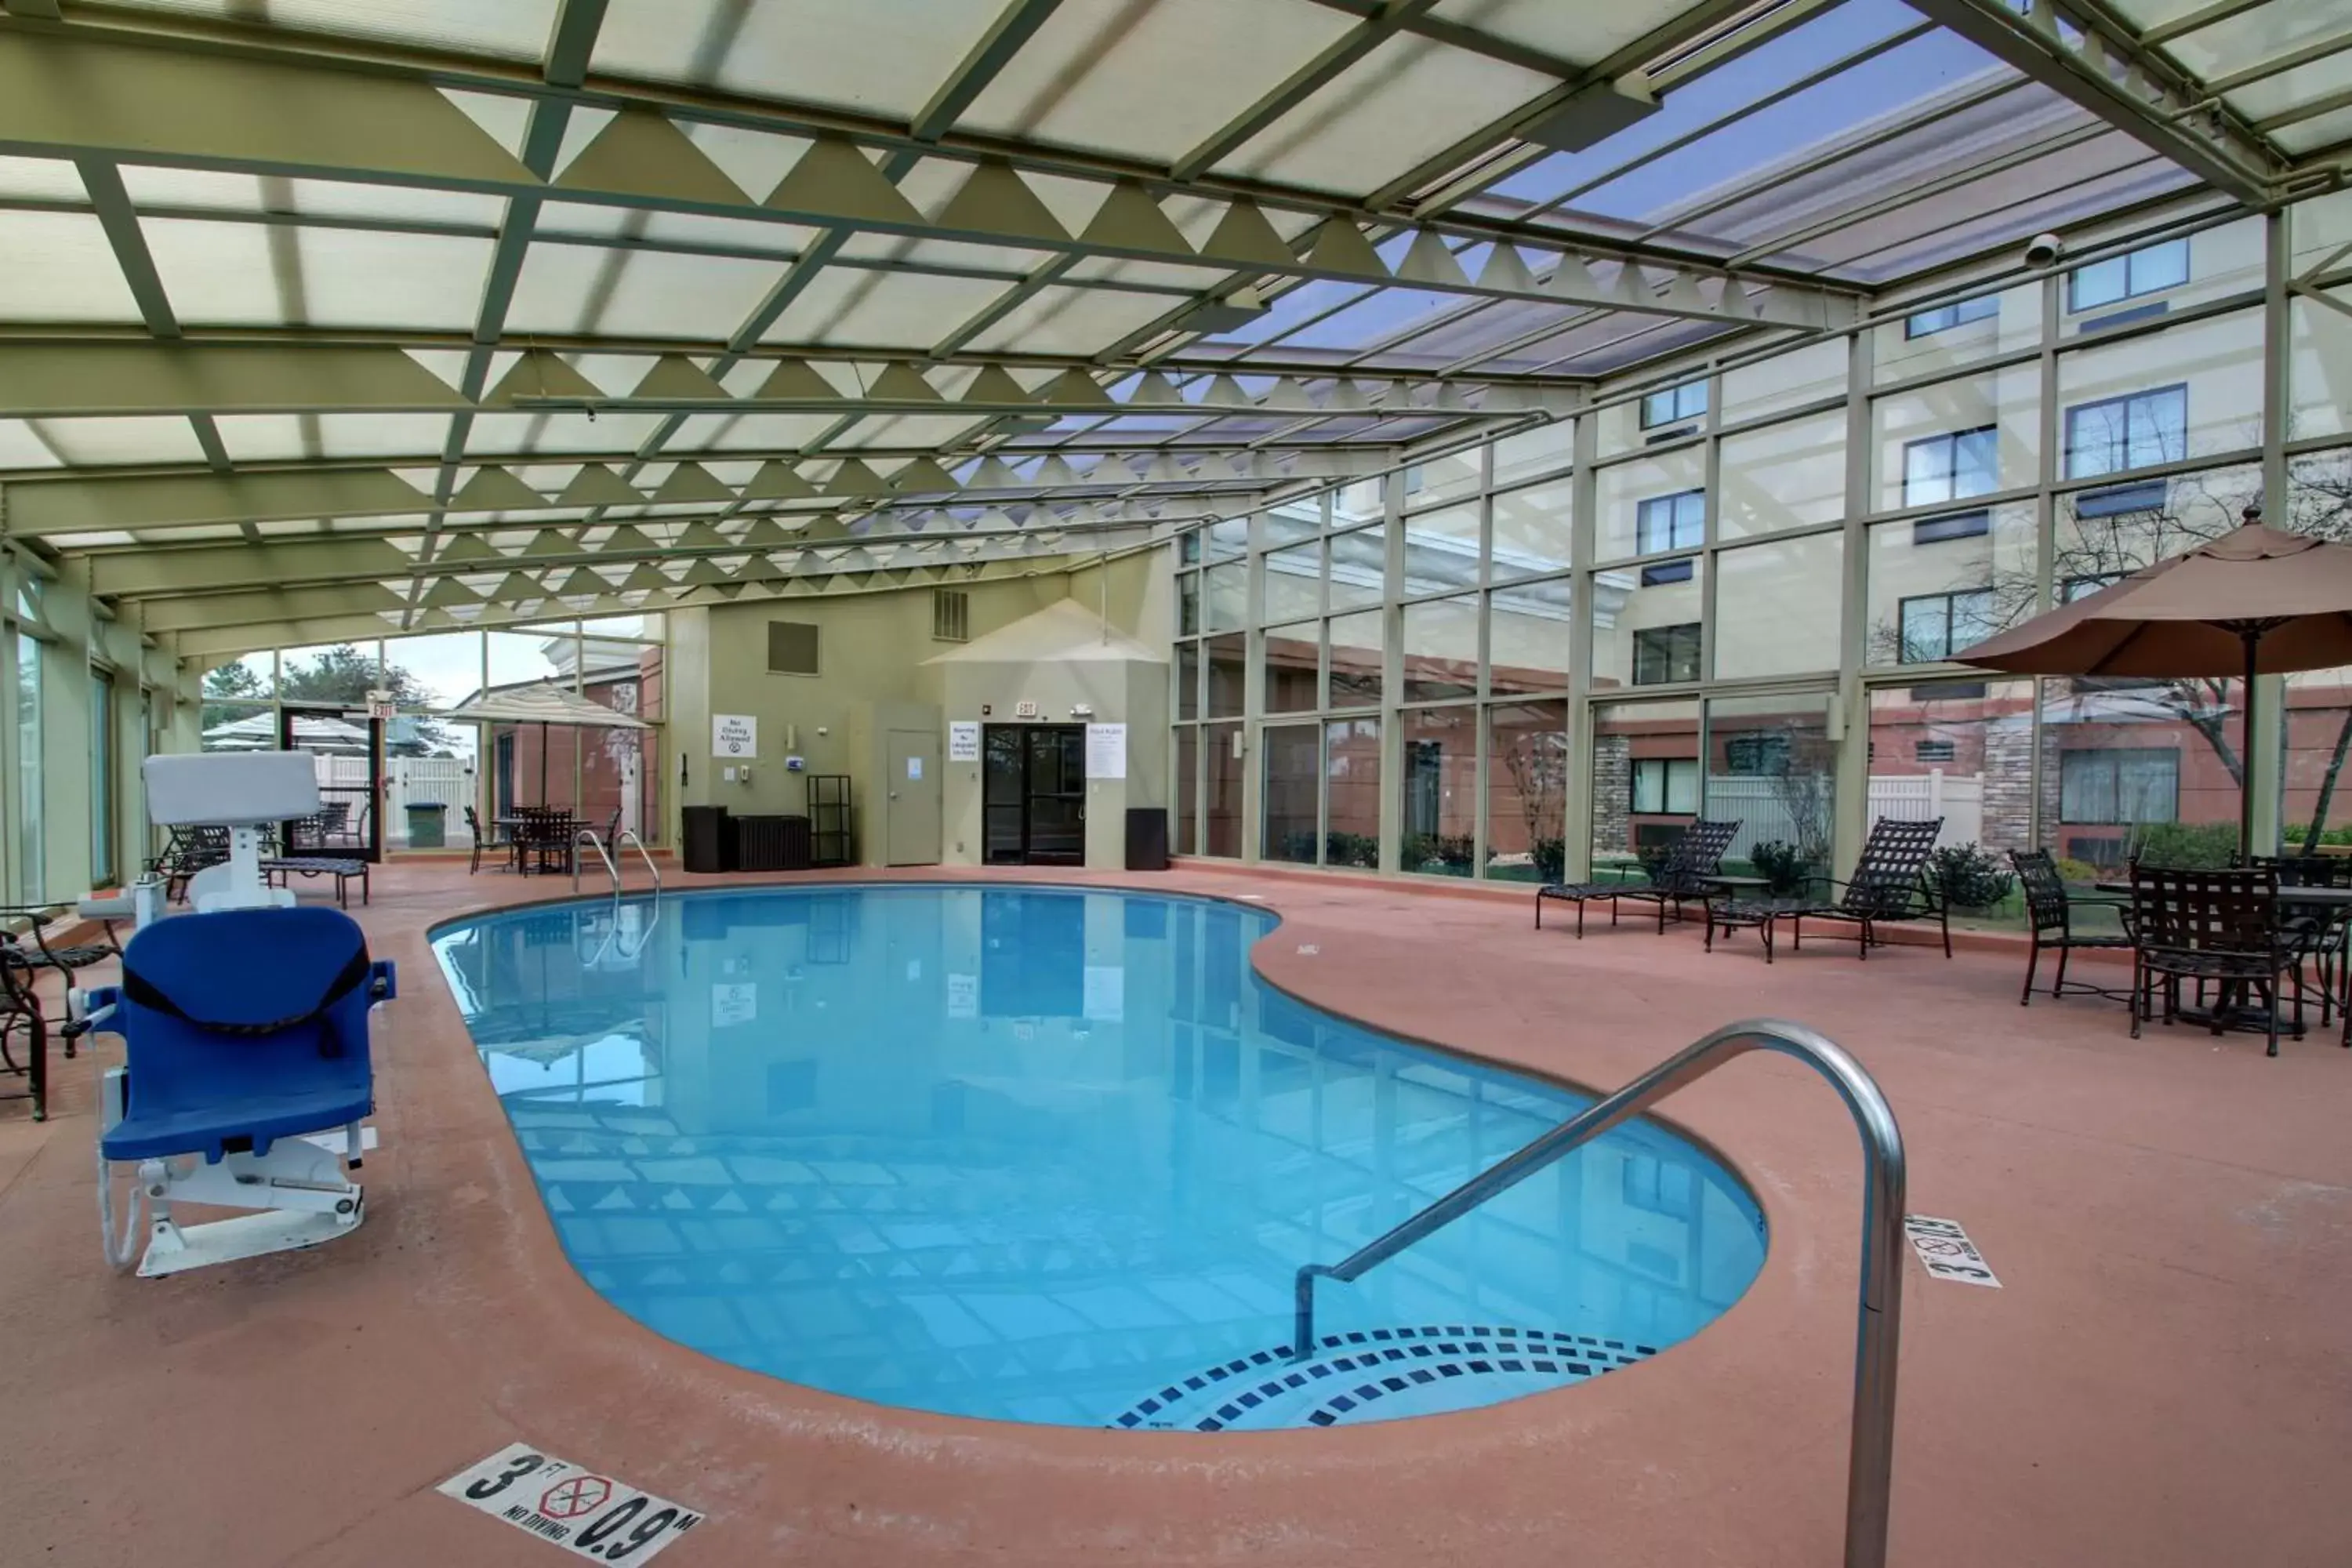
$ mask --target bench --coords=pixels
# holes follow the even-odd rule
[[[320,857],[277,857],[262,858],[260,867],[266,885],[290,887],[290,878],[295,874],[309,878],[326,876],[333,877],[339,906],[347,908],[347,881],[356,878],[362,884],[363,906],[370,899],[370,866],[365,860]]]

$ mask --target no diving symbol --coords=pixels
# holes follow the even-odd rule
[[[1923,1255],[1932,1254],[1939,1256],[1958,1256],[1963,1254],[1964,1249],[1961,1244],[1949,1240],[1922,1237],[1916,1240],[1916,1249]]]
[[[548,1518],[560,1520],[578,1517],[601,1506],[611,1496],[612,1483],[604,1478],[585,1473],[559,1482],[543,1492],[538,1510]]]

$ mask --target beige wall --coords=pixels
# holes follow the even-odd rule
[[[877,705],[928,705],[940,727],[943,853],[948,863],[975,863],[979,850],[976,767],[946,764],[945,720],[980,717],[950,704],[950,666],[925,662],[958,646],[932,640],[933,589],[928,585],[880,592],[754,602],[671,612],[671,752],[685,758],[688,774],[682,787],[671,760],[667,796],[678,805],[719,805],[739,815],[803,813],[806,782],[785,769],[788,752],[804,757],[806,773],[849,773],[857,856],[877,864],[883,851],[873,789],[879,773]],[[1167,773],[1167,666],[1156,663],[1157,675],[1098,691],[1085,683],[984,665],[992,675],[957,680],[953,690],[961,702],[990,702],[1008,721],[1014,700],[1035,699],[1051,717],[1065,717],[1072,702],[1092,702],[1100,721],[1129,721],[1130,789],[1089,816],[1089,864],[1118,865],[1124,852],[1096,861],[1097,834],[1123,846],[1121,817],[1129,792],[1137,805],[1164,805]],[[1168,551],[1155,549],[1073,572],[960,584],[969,597],[968,635],[975,641],[1064,597],[1108,615],[1115,628],[1153,647],[1166,648],[1174,633]],[[711,720],[715,714],[748,714],[758,720],[758,751],[747,781],[727,782],[710,749]],[[766,668],[769,622],[798,621],[818,626],[819,674],[772,674]]]

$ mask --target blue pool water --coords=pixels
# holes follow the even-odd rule
[[[1401,1042],[1310,1008],[1260,982],[1247,955],[1276,921],[1246,906],[1139,893],[964,886],[768,889],[534,908],[440,928],[434,945],[571,1259],[598,1291],[650,1329],[719,1359],[845,1395],[953,1415],[1042,1423],[1197,1429],[1348,1424],[1492,1402],[1590,1378],[1688,1337],[1738,1298],[1761,1266],[1764,1225],[1745,1188],[1701,1150],[1652,1123],[1623,1127],[1350,1285],[1322,1285],[1316,1358],[1288,1363],[1292,1277],[1299,1263],[1337,1258],[1586,1103],[1570,1091]],[[1430,951],[1429,983],[1445,984],[1443,951]]]

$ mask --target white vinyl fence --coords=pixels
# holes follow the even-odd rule
[[[1727,858],[1745,860],[1755,845],[1770,840],[1796,844],[1825,842],[1830,833],[1827,815],[1832,796],[1826,782],[1816,791],[1803,783],[1762,776],[1716,776],[1706,781],[1704,815],[1711,820],[1737,820],[1741,824]],[[1944,819],[1937,841],[1939,847],[1982,840],[1983,779],[1981,774],[1958,775],[1937,770],[1923,775],[1874,775],[1869,779],[1868,820],[1874,824],[1883,817],[1909,820]],[[1811,824],[1800,824],[1801,812],[1813,816]]]
[[[383,798],[384,843],[387,847],[404,847],[408,844],[408,805],[432,803],[446,805],[445,831],[447,846],[465,848],[468,844],[463,808],[474,803],[474,778],[469,763],[462,758],[393,757],[385,760],[387,778]],[[314,765],[320,788],[350,792],[363,790],[368,779],[368,760],[363,756],[313,752]]]

